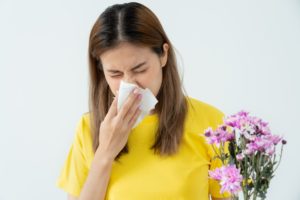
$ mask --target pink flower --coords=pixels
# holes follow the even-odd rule
[[[249,187],[248,182],[259,183],[265,176],[257,177],[257,169],[263,174],[267,168],[269,171],[277,168],[276,163],[276,146],[279,144],[285,145],[286,141],[280,136],[272,134],[268,126],[268,123],[259,118],[254,116],[250,116],[248,112],[242,110],[236,114],[230,116],[224,119],[224,124],[220,125],[214,132],[212,128],[208,128],[204,133],[209,144],[213,144],[217,146],[220,153],[216,157],[222,161],[222,163],[234,163],[231,161],[234,161],[236,165],[223,166],[209,172],[209,178],[219,181],[221,188],[221,193],[228,192],[236,196],[241,189],[251,194],[258,191],[255,187]],[[227,147],[224,142],[230,141],[228,147],[229,155],[226,150]],[[248,173],[243,177],[240,173],[240,171]],[[264,183],[262,187],[268,188],[266,184]],[[244,178],[246,183],[242,184]],[[227,158],[230,162],[225,162]],[[266,165],[265,158],[268,160]],[[236,166],[240,167],[237,170]]]
[[[212,171],[209,171],[209,174],[210,178],[214,179],[220,182],[221,188],[221,193],[227,192],[226,191],[236,195],[241,189],[241,183],[243,179],[241,174],[240,173],[240,169],[238,169],[233,165],[229,165],[227,166],[223,166]]]
[[[224,171],[224,167],[220,167],[222,168],[216,168],[215,170],[211,171],[209,171],[209,174],[210,178],[214,179],[218,181],[220,181],[223,177]]]
[[[248,117],[248,112],[242,111],[238,112],[237,114],[233,115],[230,116],[225,119],[225,124],[232,127],[240,129],[242,124],[243,124],[242,118],[243,119]]]
[[[266,136],[265,137],[265,138],[271,140],[274,145],[276,145],[280,142],[281,142],[283,138],[281,136],[275,135],[268,135]]]
[[[240,161],[244,158],[244,154],[242,153],[238,154],[237,153],[236,158],[239,162]]]
[[[272,156],[275,152],[275,147],[281,140],[282,142],[282,137],[275,135],[262,135],[264,136],[257,137],[246,145],[246,154],[250,155],[256,153],[257,151],[262,152],[270,156]]]
[[[247,139],[252,141],[253,140],[254,140],[256,136],[261,135],[267,135],[271,134],[270,130],[268,126],[268,123],[259,118],[251,116],[249,116],[249,113],[242,110],[236,114],[232,115],[228,117],[224,120],[225,125],[232,127],[235,131],[236,132],[242,135]]]
[[[224,126],[219,126],[214,132],[210,126],[205,132],[205,135],[207,140],[209,144],[215,144],[218,148],[220,144],[222,141],[223,143],[229,141],[233,139],[234,139],[234,134],[229,132],[226,130],[226,126],[222,125]]]

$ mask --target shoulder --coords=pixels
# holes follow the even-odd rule
[[[189,121],[196,123],[200,125],[201,124],[206,127],[206,126],[210,126],[214,128],[223,123],[223,122],[225,115],[219,108],[201,100],[195,99],[197,98],[189,97],[187,96],[188,113],[187,117]]]
[[[208,115],[211,117],[217,117],[224,116],[224,113],[218,108],[208,103],[197,99],[192,97],[188,97],[187,95],[186,100],[187,98],[188,108],[189,110],[195,112]]]
[[[81,148],[84,148],[88,150],[91,148],[92,143],[92,139],[90,121],[90,113],[87,112],[82,114],[77,122],[76,128],[75,141],[75,143],[76,141],[78,146],[79,144]]]
[[[77,130],[80,129],[83,131],[89,131],[90,129],[90,113],[88,112],[84,113],[80,116],[80,117],[77,123]]]

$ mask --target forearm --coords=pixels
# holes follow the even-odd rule
[[[105,197],[107,186],[110,178],[113,160],[111,159],[105,158],[102,153],[97,150],[94,157],[87,179],[84,185],[80,195],[79,200],[103,200]]]

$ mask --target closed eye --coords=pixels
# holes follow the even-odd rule
[[[145,70],[135,71],[133,72],[135,73],[143,73],[147,71],[147,69],[143,69]],[[116,78],[122,76],[122,74],[114,74],[116,75],[112,75],[111,77]]]
[[[146,71],[147,70],[143,70],[139,71],[135,71],[135,73],[142,73]]]
[[[118,75],[113,75],[110,77],[118,77],[122,75],[120,74],[116,74]]]

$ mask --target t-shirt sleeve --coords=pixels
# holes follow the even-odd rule
[[[83,115],[77,124],[74,138],[68,154],[56,184],[57,187],[74,196],[78,197],[86,179],[88,174],[88,171],[86,153],[84,147],[84,120]]]
[[[218,181],[211,179],[209,179],[209,191],[212,197],[219,198],[226,198],[230,197],[230,193],[226,192],[222,194],[220,193],[221,187]],[[213,119],[215,119],[212,126],[213,130],[215,130],[219,125],[223,124],[224,118],[225,117],[224,113],[217,109],[213,113]],[[210,146],[209,152],[211,160],[211,161],[209,170],[213,170],[217,168],[222,166],[222,163],[220,159],[212,159],[214,158],[216,154],[211,145]],[[228,148],[226,146],[225,151],[226,152],[228,152]],[[215,145],[215,149],[217,148]]]

